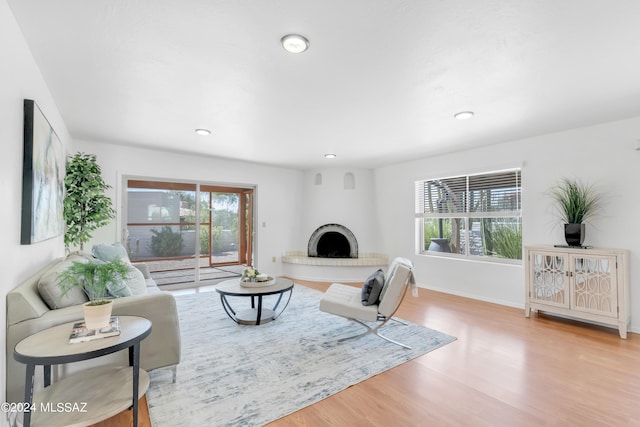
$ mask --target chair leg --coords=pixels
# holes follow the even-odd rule
[[[378,333],[378,329],[386,324],[392,318],[390,318],[373,328],[361,321],[356,319],[349,318],[349,320],[356,322],[363,326],[368,330],[360,334],[352,336],[339,339],[338,342],[342,342],[344,341],[361,337],[371,333],[389,342],[400,346],[407,349],[411,350],[411,347],[407,345],[391,339],[385,336]],[[401,323],[406,325],[408,324],[399,320],[393,319]]]
[[[400,319],[395,318],[391,318],[391,320],[395,320],[394,321],[406,326],[408,326],[408,323]]]

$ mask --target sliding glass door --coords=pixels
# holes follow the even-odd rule
[[[199,281],[201,269],[214,267],[252,264],[253,246],[253,189],[221,186],[197,183],[185,183],[127,179],[125,232],[125,244],[132,260],[146,262],[154,272],[162,271],[168,277],[175,271],[176,282]],[[184,270],[194,270],[190,275],[184,274]]]

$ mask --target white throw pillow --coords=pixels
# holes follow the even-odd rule
[[[143,274],[139,269],[132,265],[129,265],[129,270],[125,279],[125,282],[130,291],[132,295],[142,295],[147,293],[147,285],[146,280]]]

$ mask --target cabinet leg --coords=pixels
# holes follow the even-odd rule
[[[526,306],[525,309],[525,317],[529,318],[530,317],[531,309],[529,306]]]
[[[619,325],[619,334],[622,339],[627,339],[627,325],[625,324],[623,325]]]

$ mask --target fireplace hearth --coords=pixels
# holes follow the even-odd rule
[[[327,224],[320,227],[313,232],[309,240],[308,247],[308,256],[322,258],[358,258],[358,248],[357,241],[353,233],[345,226],[338,224]]]

